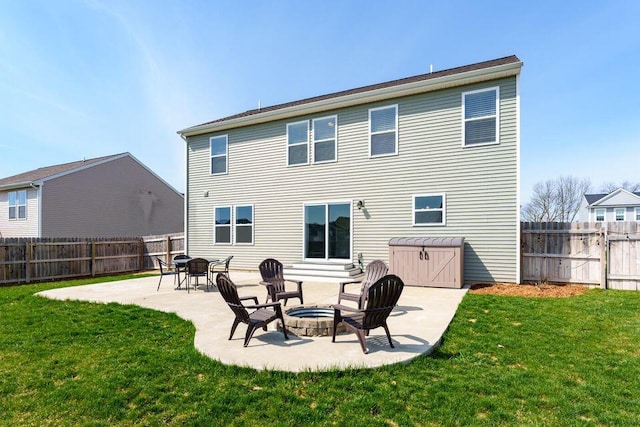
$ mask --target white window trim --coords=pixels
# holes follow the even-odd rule
[[[399,127],[399,123],[398,104],[394,104],[373,108],[368,109],[368,130],[369,152],[369,158],[376,158],[381,157],[394,156],[398,155]],[[395,149],[393,153],[388,153],[373,155],[371,150],[372,144],[372,136],[377,134],[381,134],[390,132],[391,131],[377,132],[371,132],[371,117],[372,111],[382,110],[391,108],[395,108]]]
[[[310,148],[309,147],[309,120],[304,120],[302,121],[287,123],[286,128],[286,167],[295,167],[309,165]],[[289,127],[292,126],[302,124],[300,123],[305,123],[307,128],[306,133],[306,142],[302,142],[293,144],[289,144]],[[302,163],[290,164],[289,157],[289,147],[300,146],[301,145],[306,145],[307,151],[306,162]]]
[[[618,207],[620,208],[614,208],[614,220],[617,222],[621,222],[626,221],[626,208],[622,208]],[[623,219],[619,220],[618,217],[618,211],[621,210],[622,210],[623,215]]]
[[[499,86],[498,86],[463,92],[462,93],[462,104],[461,117],[462,121],[461,125],[462,133],[462,148],[470,148],[493,145],[500,145],[500,93]],[[490,142],[467,145],[466,142],[466,125],[467,119],[465,119],[465,107],[466,95],[483,92],[487,92],[490,91],[496,91],[496,112],[495,116],[496,122],[496,139],[494,142]],[[493,117],[493,115],[489,116],[478,117],[467,120],[471,121],[489,118]]]
[[[412,196],[411,214],[412,216],[412,225],[417,227],[421,227],[446,226],[446,213],[447,209],[446,198],[446,193],[427,193],[425,194],[416,194]],[[438,196],[442,197],[442,203],[443,207],[440,209],[415,209],[416,198],[421,197],[430,197],[432,196]],[[434,211],[442,211],[442,223],[416,223],[415,218],[416,217],[415,212],[432,212]]]
[[[209,167],[210,175],[214,176],[215,175],[223,175],[228,174],[229,164],[228,150],[229,148],[228,138],[228,134],[223,135],[219,135],[215,136],[209,138],[210,152]],[[212,140],[221,138],[225,138],[225,154],[213,155],[212,148]],[[212,170],[211,160],[214,158],[218,158],[221,157],[225,157],[225,171],[223,172],[213,173]]]
[[[315,164],[332,163],[337,162],[338,158],[338,149],[337,151],[338,143],[337,134],[338,122],[338,118],[337,114],[332,116],[328,116],[316,118],[312,119],[312,137],[313,149],[312,153],[313,159],[313,163]],[[334,125],[334,134],[333,138],[334,144],[334,158],[330,160],[316,161],[315,158],[315,144],[331,140],[331,138],[328,139],[316,140],[315,137],[316,121],[323,120],[327,119],[333,119]]]
[[[232,240],[234,245],[245,246],[253,246],[255,243],[255,208],[253,204],[238,204],[233,206],[232,212],[233,236]],[[236,208],[251,207],[252,218],[251,227],[251,243],[241,242],[237,242],[236,239],[237,234],[236,229],[239,226],[236,222]],[[245,224],[240,224],[239,227],[249,227],[249,225]]]
[[[221,246],[231,246],[233,243],[233,238],[234,216],[234,209],[232,205],[220,205],[213,207],[213,244]],[[230,225],[216,225],[216,209],[220,209],[222,208],[229,208],[230,212]],[[230,238],[228,242],[216,242],[216,229],[219,227],[229,227]]]
[[[640,207],[636,207],[635,210],[635,219],[636,221],[640,221]]]
[[[596,222],[605,222],[606,220],[606,209],[604,208],[593,209],[593,221]],[[600,221],[598,221],[598,212],[601,211],[602,213],[603,219]]]
[[[16,190],[14,191],[8,192],[7,197],[7,207],[8,205],[7,216],[9,221],[26,221],[28,216],[27,210],[28,198],[28,190]],[[25,204],[19,204],[19,193],[24,191],[25,195]],[[11,193],[15,193],[15,198],[16,202],[13,206],[9,204],[10,196]],[[15,218],[11,218],[9,215],[9,208],[15,207]],[[20,217],[19,212],[21,206],[24,206],[25,217]]]

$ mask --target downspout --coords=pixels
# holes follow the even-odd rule
[[[183,223],[184,231],[184,254],[188,254],[188,230],[189,218],[188,214],[189,212],[188,205],[189,185],[188,176],[189,172],[188,169],[189,165],[188,158],[188,140],[183,134],[178,132],[178,133],[185,143],[185,165],[184,188],[185,188],[183,210],[184,208],[184,225]]]

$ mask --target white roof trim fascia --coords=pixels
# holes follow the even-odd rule
[[[625,193],[638,200],[638,204],[640,204],[640,197],[639,197],[633,193],[625,189],[621,188],[618,189],[613,191],[595,202],[588,206],[591,207],[599,207],[605,202],[615,196],[621,193]],[[625,205],[635,206],[635,204],[627,204]]]
[[[327,98],[322,100],[283,108],[220,122],[196,126],[177,131],[183,138],[213,132],[239,127],[263,123],[318,112],[385,100],[475,83],[518,75],[522,66],[521,61],[467,72],[393,86],[336,97]]]

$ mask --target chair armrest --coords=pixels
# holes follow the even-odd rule
[[[294,283],[298,285],[299,286],[301,286],[303,282],[301,281],[288,279],[284,279],[284,281]]]
[[[340,304],[336,304],[331,306],[334,310],[342,311],[357,312],[363,312],[363,310],[358,309],[358,308],[346,306]]]
[[[281,306],[280,302],[274,302],[276,303],[257,304],[249,306],[245,306],[245,308],[249,308],[256,309],[271,307],[279,307]]]
[[[249,296],[245,297],[240,297],[239,300],[241,301],[250,300],[254,300],[254,303],[257,304],[258,304],[258,302],[257,297],[253,296]]]
[[[340,283],[340,293],[344,293],[345,291],[345,286],[349,284],[353,284],[362,283],[362,281],[346,281]]]

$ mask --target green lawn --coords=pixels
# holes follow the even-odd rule
[[[467,294],[461,305],[441,348],[428,357],[421,357],[408,364],[374,369],[295,374],[224,366],[199,354],[193,347],[194,327],[176,316],[131,306],[54,301],[32,295],[39,290],[90,283],[82,281],[0,288],[0,424],[5,425],[285,425],[403,426],[470,425],[555,425],[640,426],[640,292],[592,290],[583,295],[565,299],[531,299]]]

